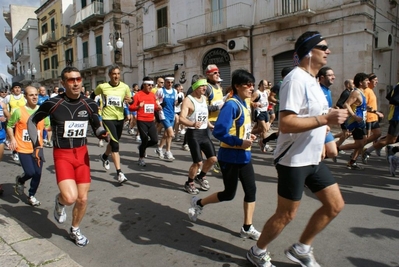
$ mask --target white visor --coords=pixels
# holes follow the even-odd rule
[[[143,84],[148,84],[152,85],[155,83],[152,81],[144,81]]]

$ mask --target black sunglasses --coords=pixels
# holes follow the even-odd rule
[[[317,45],[312,48],[316,49],[321,50],[323,51],[325,51],[330,48],[326,45]]]

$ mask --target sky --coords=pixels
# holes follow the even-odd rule
[[[4,19],[2,14],[4,7],[9,7],[10,3],[14,4],[12,5],[31,6],[40,7],[40,0],[12,0],[14,1],[6,0],[0,0],[1,15],[0,16],[0,74],[3,78],[3,79],[7,78],[9,83],[11,84],[12,80],[11,75],[8,74],[7,69],[7,65],[10,64],[10,58],[6,55],[5,51],[5,47],[7,46],[11,46],[12,44],[5,38],[4,33],[4,28],[9,26]],[[20,29],[16,29],[17,31]]]

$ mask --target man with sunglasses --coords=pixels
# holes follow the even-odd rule
[[[100,159],[103,163],[104,170],[110,170],[110,164],[108,158],[110,153],[117,172],[116,180],[121,184],[127,181],[127,179],[121,169],[119,149],[119,141],[122,135],[124,124],[124,110],[123,103],[132,104],[132,99],[129,86],[121,81],[120,80],[120,69],[118,65],[112,65],[107,72],[111,81],[101,84],[99,84],[91,96],[93,100],[95,96],[101,94],[105,101],[103,101],[102,118],[103,124],[110,136],[110,140],[104,153],[100,155]]]
[[[313,255],[311,245],[316,235],[324,229],[338,214],[345,205],[339,188],[329,169],[321,160],[326,133],[326,124],[342,124],[347,117],[347,111],[340,109],[332,109],[328,112],[328,103],[315,77],[320,69],[327,63],[327,58],[330,53],[326,42],[318,31],[308,31],[300,36],[296,42],[294,58],[298,66],[287,75],[281,85],[280,94],[280,113],[279,128],[280,132],[274,156],[274,161],[278,175],[278,195],[277,208],[274,215],[267,221],[256,245],[247,252],[247,258],[254,266],[273,267],[267,247],[282,231],[288,223],[294,219],[299,207],[305,186],[314,193],[317,198],[322,202],[322,206],[313,214],[297,243],[288,248],[285,253],[289,259],[304,266],[319,267]]]
[[[28,119],[28,132],[33,144],[35,159],[39,162],[43,160],[42,151],[36,125],[42,120],[50,115],[51,126],[54,132],[53,137],[53,151],[54,165],[58,186],[60,193],[56,195],[55,201],[54,218],[59,223],[64,223],[67,217],[65,207],[74,204],[73,210],[72,225],[70,232],[70,238],[75,241],[75,244],[80,247],[86,246],[90,241],[80,232],[79,226],[86,212],[88,193],[91,181],[90,168],[90,163],[87,146],[87,130],[89,122],[95,134],[99,139],[103,139],[107,137],[107,133],[100,124],[97,105],[92,99],[81,96],[82,79],[80,71],[74,67],[65,67],[61,73],[61,84],[66,90],[64,94],[51,98],[43,103],[35,113]]]

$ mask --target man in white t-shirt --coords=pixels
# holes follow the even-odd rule
[[[339,188],[329,169],[321,160],[324,143],[327,131],[326,124],[342,124],[347,117],[347,110],[337,109],[328,110],[328,104],[321,88],[315,77],[320,69],[327,63],[327,58],[331,51],[328,48],[327,43],[318,31],[308,31],[300,36],[295,44],[294,58],[299,65],[284,78],[280,91],[280,110],[279,128],[280,132],[274,156],[274,160],[278,175],[278,202],[276,212],[266,223],[257,244],[250,249],[247,254],[248,260],[256,266],[272,266],[267,246],[277,237],[289,222],[293,220],[299,207],[305,185],[322,202],[322,206],[313,214],[298,242],[294,244],[285,251],[286,256],[291,260],[304,266],[311,266],[316,267],[320,266],[314,258],[311,245],[316,235],[326,227],[338,214],[344,208],[344,202]]]

